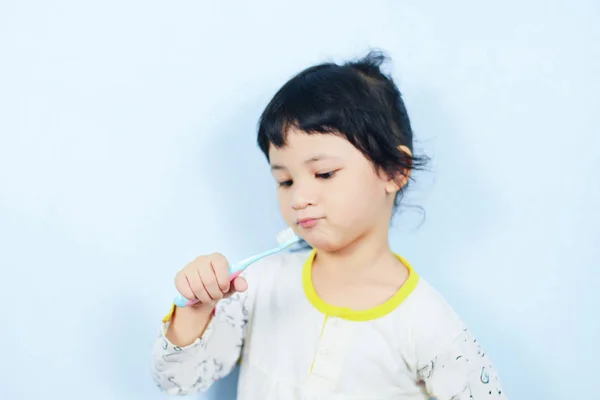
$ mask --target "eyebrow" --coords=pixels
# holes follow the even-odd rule
[[[304,161],[304,164],[308,165],[309,164],[323,160],[328,159],[340,160],[339,159],[339,158],[322,154],[318,154]],[[271,164],[271,170],[274,171],[287,169],[283,166],[278,164]]]

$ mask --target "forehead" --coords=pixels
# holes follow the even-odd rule
[[[317,156],[322,156],[340,158],[346,159],[360,153],[350,142],[340,135],[332,134],[322,134],[318,133],[310,134],[295,130],[291,130],[287,132],[286,140],[286,144],[280,148],[270,145],[269,152],[269,158],[272,164],[279,164],[287,162],[302,161]]]

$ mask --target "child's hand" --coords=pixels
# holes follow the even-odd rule
[[[175,286],[179,293],[189,300],[195,301],[200,301],[196,305],[202,304],[209,305],[214,305],[218,300],[229,297],[236,292],[243,292],[248,288],[246,280],[238,276],[230,282],[229,268],[229,264],[226,258],[222,254],[215,253],[210,255],[200,256],[180,270],[175,277]]]

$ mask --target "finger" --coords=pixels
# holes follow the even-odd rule
[[[196,270],[195,275],[193,272],[187,275],[186,276],[187,281],[190,289],[193,293],[195,297],[199,301],[204,304],[210,304],[212,301],[212,299],[206,290],[201,279]]]
[[[217,283],[222,293],[227,293],[230,288],[230,281],[228,267],[217,261],[210,261],[211,265],[217,281]]]
[[[204,286],[205,290],[212,300],[219,300],[223,297],[223,293],[218,284],[217,279],[214,272],[212,267],[208,267],[198,271],[199,276]]]
[[[247,291],[248,287],[247,281],[243,277],[239,276],[233,280],[232,283],[233,288],[234,286],[235,291],[242,292]]]
[[[175,282],[175,286],[177,291],[184,297],[189,300],[197,300],[197,299],[190,286],[186,277],[184,273],[180,273],[176,275]]]

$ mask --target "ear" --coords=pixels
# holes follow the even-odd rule
[[[411,171],[412,170],[408,168],[403,171],[398,171],[394,176],[390,176],[387,182],[386,187],[386,191],[391,194],[397,192],[407,185]],[[398,146],[398,150],[404,153],[410,157],[412,157],[412,153],[409,148],[403,145]]]

